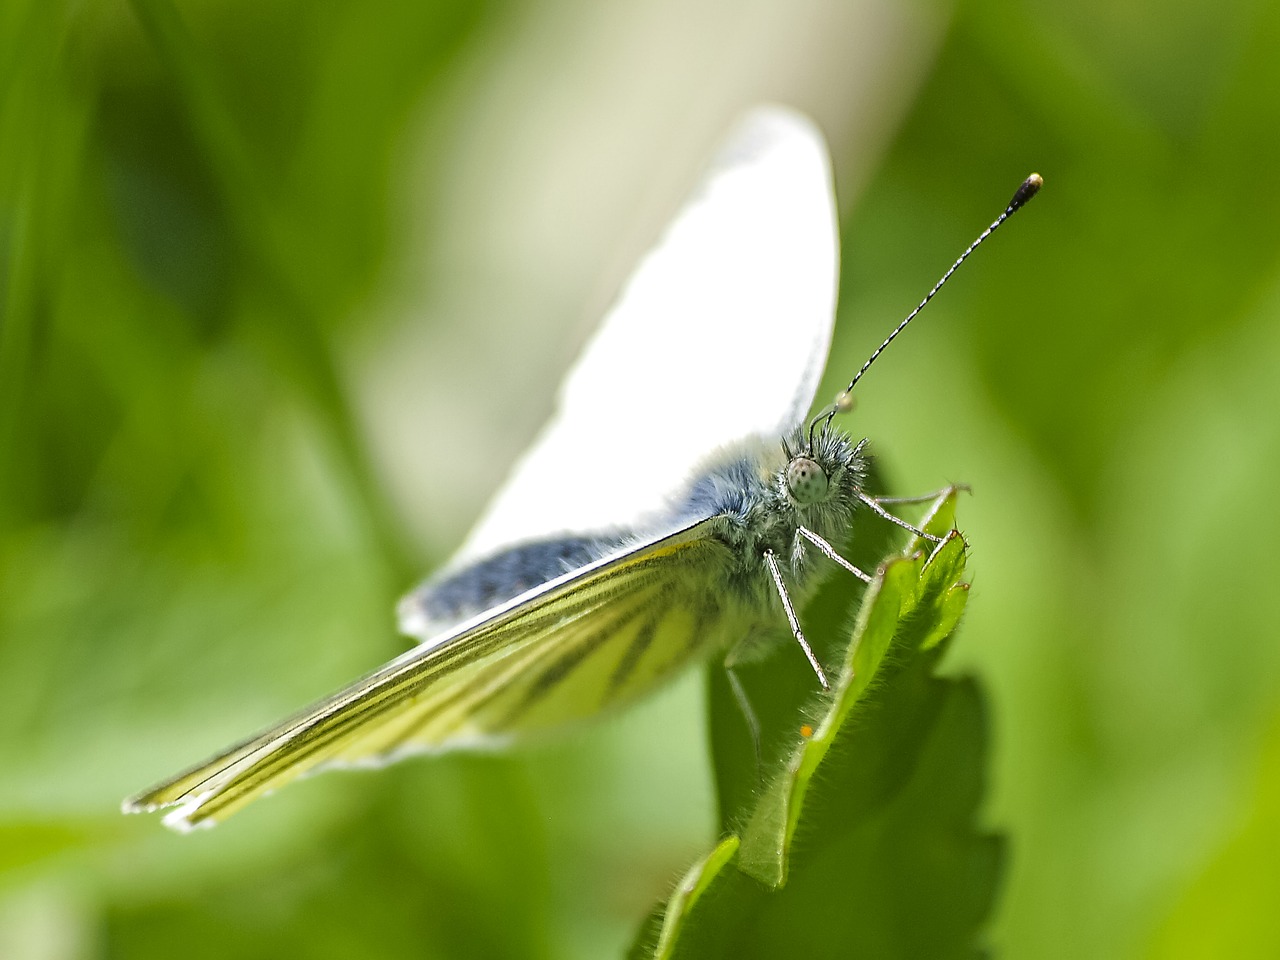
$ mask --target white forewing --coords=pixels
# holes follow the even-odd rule
[[[472,532],[454,562],[467,562],[510,544],[560,532],[602,530],[634,522],[661,509],[697,465],[720,446],[753,436],[775,437],[802,419],[810,406],[829,349],[836,297],[838,242],[830,168],[825,143],[812,121],[788,109],[764,106],[751,111],[728,138],[703,181],[653,250],[643,259],[563,384],[555,413]]]

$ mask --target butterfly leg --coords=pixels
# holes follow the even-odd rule
[[[945,494],[955,491],[970,493],[972,489],[966,484],[954,484],[947,487],[927,493],[913,496],[901,497],[888,497],[884,496],[871,498],[881,505],[890,504],[916,504],[933,502]]]
[[[734,698],[747,726],[752,742],[756,764],[757,778],[763,780],[764,770],[761,731],[761,724],[738,674],[738,658],[735,654],[740,647],[736,647],[725,657],[724,664],[725,674]]]
[[[875,513],[884,519],[901,527],[924,539],[936,544],[942,544],[943,538],[927,533],[906,521],[891,514],[880,505],[880,501],[859,491],[858,498]]]
[[[800,526],[797,531],[798,535],[803,537],[820,550],[823,554],[866,583],[872,582],[872,577],[851,563],[837,552],[833,546],[820,536],[805,527]]]
[[[763,557],[766,566],[772,578],[784,608],[793,635],[809,661],[823,689],[830,689],[830,685],[819,661],[805,638],[789,595],[783,581],[776,557],[772,550],[766,550]]]

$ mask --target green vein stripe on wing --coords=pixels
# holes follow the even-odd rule
[[[411,651],[281,723],[127,802],[130,810],[183,804],[174,817],[191,825],[227,815],[260,794],[328,762],[352,764],[407,746],[442,746],[470,725],[478,733],[501,733],[569,677],[599,649],[610,649],[609,638],[628,635],[628,628],[657,601],[661,608],[641,623],[613,674],[625,679],[638,662],[668,610],[692,546],[710,547],[701,521],[678,532],[561,577],[460,628],[437,646]],[[491,707],[522,690],[524,696],[505,715],[493,714]],[[622,685],[620,680],[606,691],[606,700]],[[696,649],[697,632],[686,645]],[[397,710],[406,710],[402,719],[391,716]],[[602,624],[602,611],[612,614]],[[457,676],[457,685],[443,682]]]

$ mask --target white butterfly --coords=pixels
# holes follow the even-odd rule
[[[422,643],[384,666],[262,733],[124,802],[127,813],[176,806],[164,823],[180,829],[213,824],[294,778],[326,767],[387,762],[406,754],[497,742],[559,726],[633,699],[700,657],[727,650],[785,618],[823,686],[827,677],[804,637],[794,610],[837,564],[868,580],[837,553],[858,504],[906,527],[863,491],[864,447],[830,425],[835,407],[805,425],[831,340],[838,270],[836,219],[826,145],[810,120],[782,107],[760,107],[749,113],[728,140],[699,188],[638,268],[563,386],[557,411],[450,565],[399,604],[401,629]]]

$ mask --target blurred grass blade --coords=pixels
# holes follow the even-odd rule
[[[308,290],[307,268],[294,251],[301,246],[280,198],[265,191],[261,174],[252,163],[226,97],[219,91],[217,59],[194,39],[171,0],[132,0],[131,6],[159,60],[172,77],[190,125],[214,171],[236,240],[247,259],[246,274],[255,278],[271,307],[259,315],[277,366],[303,389],[324,421],[356,491],[369,530],[399,581],[411,579],[418,569],[393,510],[373,469],[326,331],[316,293]]]

